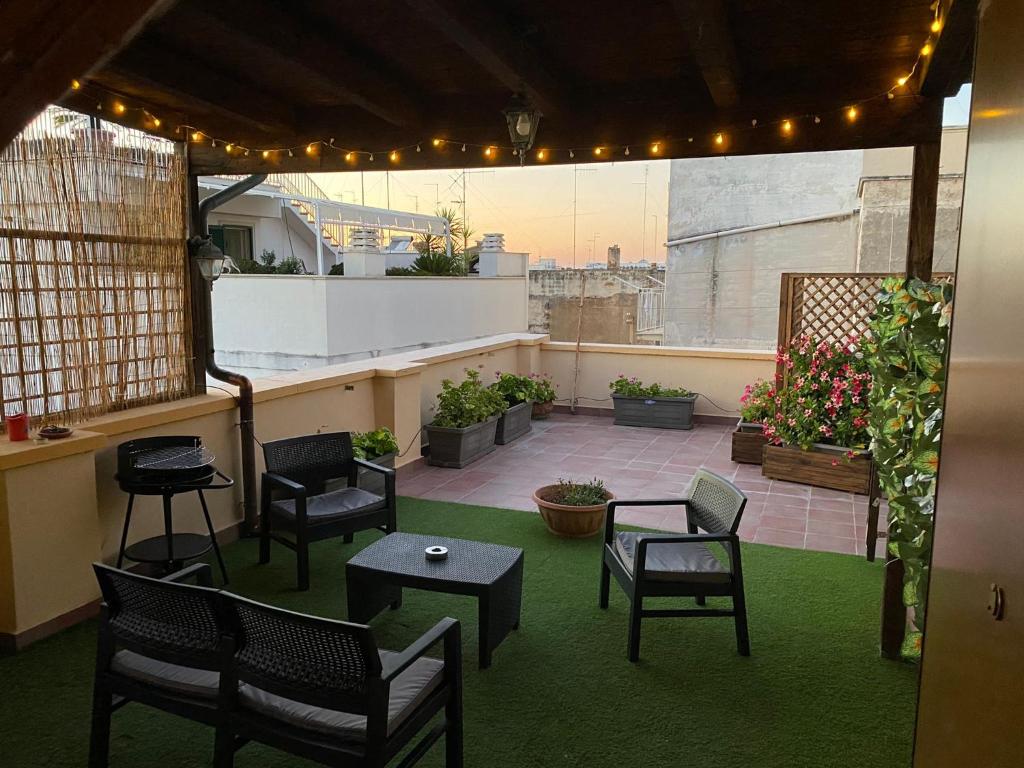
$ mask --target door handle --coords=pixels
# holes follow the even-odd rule
[[[993,582],[990,586],[990,597],[987,609],[994,620],[999,621],[1003,620],[1005,608],[1005,593],[1003,587]]]

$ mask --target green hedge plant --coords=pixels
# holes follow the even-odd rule
[[[442,390],[438,397],[438,401],[432,426],[451,428],[465,428],[484,421],[490,417],[499,415],[507,409],[505,397],[499,392],[483,385],[478,371],[466,368],[466,377],[458,386],[450,379],[442,380]]]
[[[645,385],[636,377],[628,377],[624,374],[619,374],[616,379],[609,383],[609,388],[613,394],[630,397],[644,397],[649,398],[666,397],[688,397],[694,394],[683,388],[667,388],[657,383]]]
[[[396,438],[392,431],[385,426],[372,431],[352,434],[353,450],[355,457],[363,460],[376,458],[399,451],[399,446]]]
[[[535,387],[532,379],[527,376],[521,376],[516,374],[498,371],[495,375],[497,380],[490,387],[501,394],[509,407],[533,400]]]
[[[870,400],[870,430],[880,483],[889,501],[888,553],[903,560],[905,571],[903,595],[904,604],[913,610],[914,631],[907,634],[903,656],[917,659],[925,626],[925,610],[931,553],[935,495],[947,368],[949,322],[952,310],[952,286],[899,277],[885,279],[865,347],[874,382]]]

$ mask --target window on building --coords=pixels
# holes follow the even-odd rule
[[[218,226],[210,226],[209,230],[214,243],[227,255],[238,264],[244,261],[253,259],[253,231],[251,227],[234,225],[220,225]]]

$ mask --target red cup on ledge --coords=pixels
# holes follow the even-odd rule
[[[9,441],[23,441],[28,439],[29,435],[29,418],[27,414],[23,413],[19,413],[5,418]]]

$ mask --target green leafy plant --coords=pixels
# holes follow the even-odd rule
[[[553,402],[557,396],[555,386],[551,377],[547,374],[542,375],[531,373],[528,378],[532,381],[532,399],[534,403],[546,403]]]
[[[465,274],[462,257],[454,253],[450,257],[443,251],[433,251],[422,254],[415,259],[411,267],[412,274],[418,276],[461,276]]]
[[[614,393],[622,396],[655,398],[660,397],[691,397],[693,393],[683,388],[667,388],[655,383],[646,386],[636,377],[628,377],[624,374],[619,374],[616,379],[609,384],[610,390]]]
[[[497,381],[489,386],[502,395],[509,406],[513,406],[528,401],[532,401],[535,387],[531,378],[510,373],[505,373],[498,371],[496,375]]]
[[[336,263],[329,268],[328,275],[335,276],[344,276],[344,263]]]
[[[472,369],[466,369],[466,379],[456,386],[449,378],[442,381],[442,390],[439,396],[433,426],[452,428],[464,428],[482,422],[491,417],[499,415],[507,409],[506,400],[501,393],[482,384],[479,372]]]
[[[362,433],[352,433],[353,452],[356,457],[365,460],[379,457],[399,451],[399,446],[396,438],[392,431],[385,426],[378,429]]]
[[[746,386],[740,399],[741,407],[741,421],[753,424],[767,424],[773,419],[776,411],[775,398],[776,393],[774,385],[770,382],[760,379],[755,382]]]
[[[546,500],[553,503],[569,506],[590,506],[604,504],[607,500],[607,491],[602,480],[596,478],[586,482],[577,482],[560,479],[547,496]]]
[[[305,270],[302,261],[293,256],[287,257],[277,264],[275,251],[264,249],[257,260],[249,259],[241,259],[237,265],[240,272],[244,274],[304,274]]]
[[[935,284],[901,277],[885,279],[865,346],[875,385],[871,395],[870,429],[879,482],[889,501],[888,552],[904,562],[903,602],[913,610],[914,629],[904,642],[904,656],[917,659],[925,626],[925,611],[931,554],[935,495],[947,368],[949,320],[952,312],[953,287],[947,283]]]
[[[777,352],[777,362],[785,367],[787,374],[786,385],[776,392],[774,404],[775,412],[770,422],[764,426],[764,435],[773,443],[797,446],[807,451],[816,443],[844,446],[853,449],[865,449],[868,442],[868,397],[872,387],[871,375],[857,336],[852,334],[842,341],[831,344],[803,335],[793,340],[788,350]]]

